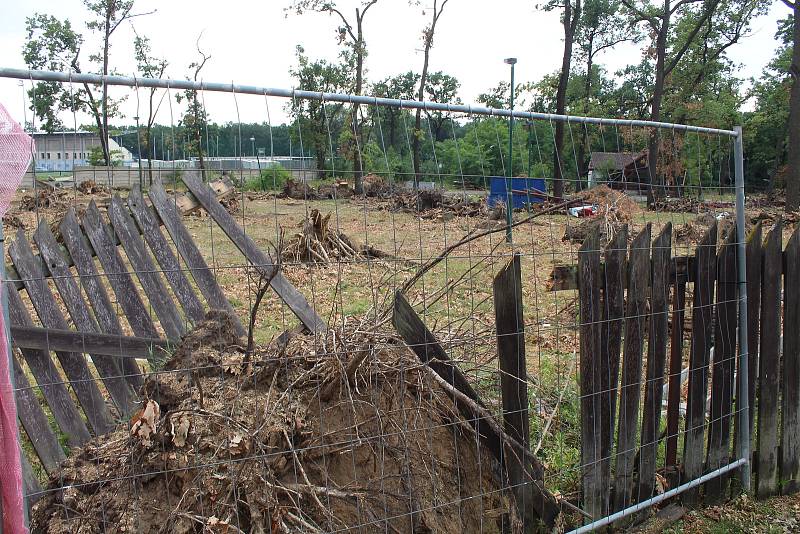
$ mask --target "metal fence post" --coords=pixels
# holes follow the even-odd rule
[[[734,142],[736,208],[736,217],[738,273],[739,343],[739,390],[741,399],[738,399],[738,450],[736,451],[738,458],[745,460],[741,469],[741,483],[745,492],[750,492],[750,484],[751,466],[750,462],[749,395],[748,347],[746,255],[745,228],[745,190],[743,164],[743,150],[742,127],[737,125],[734,129],[736,135]]]

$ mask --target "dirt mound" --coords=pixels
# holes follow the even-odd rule
[[[616,191],[605,185],[599,185],[581,192],[575,197],[583,199],[588,204],[592,204],[597,205],[598,209],[597,216],[608,219],[616,223],[621,223],[630,222],[634,217],[642,212],[640,206],[629,196],[622,192]]]
[[[324,339],[297,335],[283,349],[259,348],[250,361],[246,361],[224,317],[211,317],[184,341],[162,371],[147,377],[145,389],[149,396],[132,422],[73,451],[60,471],[52,476],[49,490],[35,506],[31,516],[32,532],[314,532],[355,529],[401,532],[500,532],[500,518],[518,525],[510,496],[501,490],[494,477],[497,467],[444,391],[433,382],[414,354],[394,338],[373,333],[339,332]]]

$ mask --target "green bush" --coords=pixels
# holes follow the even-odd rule
[[[283,189],[284,185],[292,176],[292,173],[279,164],[273,163],[266,168],[262,169],[259,176],[248,179],[245,184],[245,189],[251,191],[278,191]]]

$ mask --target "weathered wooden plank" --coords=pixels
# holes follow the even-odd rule
[[[42,490],[41,486],[38,481],[29,462],[24,455],[22,458],[23,486],[23,490],[25,494],[25,504],[29,509],[37,501],[40,496],[39,494]]]
[[[33,305],[44,327],[67,330],[69,327],[58,306],[44,276],[40,263],[36,262],[29,244],[22,229],[20,229],[15,240],[9,247],[9,254],[18,272],[23,278],[23,282]],[[60,351],[56,350],[56,355],[80,403],[92,429],[99,435],[104,434],[113,429],[114,424],[110,413],[84,358],[79,353]]]
[[[106,276],[129,323],[137,336],[153,338],[159,337],[152,319],[146,308],[128,271],[102,220],[100,213],[95,204],[91,202],[83,218],[83,227],[102,266]]]
[[[137,358],[144,359],[151,358],[163,352],[169,352],[173,346],[169,340],[153,338],[142,338],[92,332],[78,332],[69,330],[23,326],[11,326],[13,344],[21,348],[60,350],[75,352],[85,352],[115,357],[120,359],[131,358]]]
[[[665,465],[674,473],[673,468],[677,467],[677,458],[681,396],[681,379],[683,355],[683,340],[686,300],[686,278],[678,278],[673,284],[673,307],[671,329],[668,400],[667,407],[667,427]]]
[[[94,252],[88,240],[82,231],[71,207],[60,224],[60,232],[69,254],[69,258],[74,265],[80,277],[80,283],[86,294],[94,312],[94,317],[101,332],[109,334],[122,335],[122,327],[95,265],[93,258]],[[121,366],[127,380],[136,390],[142,386],[142,375],[137,363],[132,359],[126,359],[121,362]],[[135,334],[144,336],[151,332],[147,329],[143,329],[137,324],[130,324]]]
[[[600,359],[602,333],[601,320],[601,305],[600,248],[598,232],[593,232],[583,243],[578,253],[579,283],[580,333],[580,352],[579,375],[580,379],[581,453],[583,500],[583,509],[594,519],[604,516],[604,502],[608,501],[601,488],[601,437],[599,432],[601,420],[601,378]]]
[[[527,377],[525,350],[524,314],[522,297],[521,260],[519,253],[515,253],[512,260],[502,268],[493,281],[493,292],[501,385],[501,394],[505,431],[522,445],[526,450],[530,450]],[[507,455],[505,463],[509,482],[512,488],[525,532],[534,532],[536,525],[536,517],[531,515],[533,493],[528,484],[531,470],[524,457],[516,455]]]
[[[178,310],[170,296],[145,246],[132,218],[120,197],[115,194],[108,209],[108,215],[115,233],[119,238],[125,251],[131,266],[138,278],[150,304],[158,317],[168,339],[179,339],[186,331]]]
[[[148,195],[160,219],[169,233],[178,252],[188,267],[198,287],[211,308],[228,310],[236,319],[237,334],[245,335],[245,330],[235,313],[230,303],[216,281],[213,273],[195,244],[186,228],[181,221],[174,203],[169,200],[159,179],[155,179],[153,185],[149,190]]]
[[[748,323],[749,377],[748,383],[749,389],[748,395],[750,435],[751,439],[751,451],[755,442],[754,419],[756,411],[756,392],[758,379],[759,357],[761,290],[761,277],[763,249],[762,244],[762,226],[760,220],[749,236],[746,251],[748,317],[747,318]]]
[[[621,378],[619,418],[615,470],[615,493],[614,510],[620,510],[632,504],[637,433],[639,426],[639,403],[641,387],[642,359],[646,326],[646,307],[649,288],[650,248],[651,227],[649,223],[635,238],[630,246],[627,274],[627,301],[625,313],[623,352],[623,364]]]
[[[785,251],[784,318],[783,357],[781,466],[781,490],[785,495],[800,491],[800,326],[800,254],[800,231],[795,230],[788,243]]]
[[[268,254],[261,250],[236,222],[230,214],[218,201],[210,188],[196,176],[186,175],[182,180],[214,220],[239,249],[248,261],[257,268],[269,273],[276,269],[274,261]],[[292,311],[310,331],[315,333],[325,331],[327,327],[324,321],[312,307],[306,299],[279,271],[271,280],[270,285]]]
[[[11,354],[11,360],[14,367],[15,395],[18,417],[31,443],[45,470],[49,474],[55,471],[66,456],[49,424],[47,417],[44,413],[26,376],[15,355]]]
[[[181,268],[177,258],[162,233],[156,217],[146,204],[139,186],[135,184],[128,197],[127,204],[134,216],[143,236],[171,287],[185,314],[189,321],[195,324],[203,320],[205,314],[202,303],[198,298]]]
[[[83,332],[98,332],[98,327],[90,312],[72,273],[66,263],[47,222],[42,220],[34,235],[34,239],[40,251],[41,257],[45,260],[47,269],[53,279],[65,306],[77,330]],[[122,373],[121,362],[101,354],[91,353],[92,359],[110,395],[121,415],[130,416],[136,408],[137,397]],[[80,352],[81,349],[66,349]],[[62,346],[58,350],[65,350]]]
[[[736,356],[737,308],[738,284],[736,258],[736,232],[732,230],[718,255],[714,357],[712,369],[710,421],[706,471],[710,471],[726,465],[730,460],[730,433],[733,408],[734,374]],[[705,486],[705,498],[707,503],[717,503],[725,499],[730,475],[726,473],[707,482]]]
[[[712,340],[714,283],[716,275],[716,256],[717,226],[715,221],[696,249],[696,280],[694,286],[694,299],[692,313],[692,337],[689,368],[687,407],[684,446],[684,482],[693,480],[701,476],[703,467],[706,415],[706,397],[708,388],[709,356]],[[683,494],[683,502],[688,505],[695,505],[699,499],[699,488],[692,488]]]
[[[23,349],[21,351],[57,423],[70,446],[79,446],[92,438],[81,416],[51,358],[49,352],[43,350]],[[33,323],[19,294],[9,280],[6,285],[8,295],[10,323],[12,327],[17,326],[31,327]]]
[[[600,360],[599,365],[600,372],[601,404],[600,408],[601,416],[600,424],[601,446],[601,478],[600,483],[604,500],[604,508],[608,513],[610,504],[609,499],[611,492],[611,468],[616,421],[617,399],[619,382],[620,355],[622,340],[622,330],[624,322],[624,298],[628,229],[626,225],[617,232],[604,251],[604,266],[602,279],[604,285],[602,311],[603,315]]]
[[[647,364],[642,423],[639,474],[639,482],[636,499],[640,502],[653,496],[655,486],[656,464],[660,426],[665,365],[667,352],[669,311],[668,307],[669,287],[669,262],[671,254],[672,234],[672,225],[668,222],[652,244],[652,265],[650,281],[650,304]]]
[[[399,290],[395,295],[395,303],[393,317],[393,325],[405,342],[436,374],[475,404],[482,407],[483,404],[464,376],[440,344],[432,332],[430,332]],[[533,493],[531,504],[541,520],[551,529],[559,512],[553,496],[539,483],[543,476],[543,467],[537,458],[523,449],[519,452],[524,454],[530,466],[531,483],[528,485]],[[514,450],[508,441],[504,440],[480,414],[458,402],[460,410],[467,420],[475,427],[482,442],[501,463],[506,456],[505,450]]]
[[[547,289],[550,291],[578,290],[578,269],[577,265],[557,265],[552,268]],[[695,269],[694,264],[695,258],[692,256],[677,256],[671,258],[669,278],[671,283],[678,279],[682,279],[688,282],[694,282],[694,273]],[[604,272],[605,266],[604,263],[601,267],[601,272]]]
[[[760,351],[758,390],[757,474],[756,483],[756,493],[758,497],[767,497],[775,494],[779,491],[778,470],[779,403],[780,385],[781,295],[782,285],[782,225],[780,220],[768,234],[763,249],[763,262],[762,267],[760,335],[759,343]]]

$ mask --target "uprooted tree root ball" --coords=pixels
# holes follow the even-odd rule
[[[32,532],[251,532],[255,533],[314,532],[355,529],[394,532],[499,532],[503,525],[515,532],[520,526],[509,495],[496,480],[497,466],[444,391],[431,379],[429,370],[394,337],[356,331],[329,333],[325,339],[297,335],[284,344],[275,343],[246,358],[225,317],[216,312],[185,339],[161,371],[147,377],[143,393],[143,409],[128,423],[72,452],[32,512]]]

